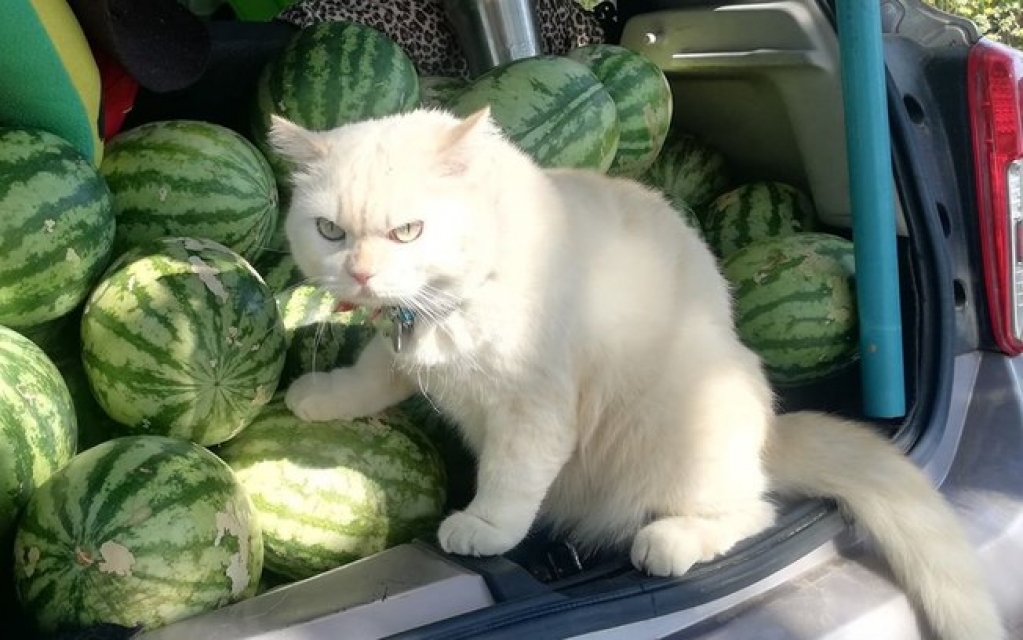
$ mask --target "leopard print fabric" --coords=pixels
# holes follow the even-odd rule
[[[398,43],[414,63],[420,75],[428,76],[469,77],[467,63],[453,32],[447,21],[441,0],[299,0],[278,15],[278,19],[303,27],[326,21],[347,21],[361,23],[385,33]],[[592,12],[586,10],[573,0],[536,0],[536,5],[542,51],[548,55],[561,55],[578,46],[607,41],[600,23]]]

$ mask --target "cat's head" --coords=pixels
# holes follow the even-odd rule
[[[487,206],[486,183],[493,178],[492,156],[486,149],[501,137],[485,109],[463,120],[439,111],[418,110],[410,113],[356,123],[325,132],[310,131],[276,116],[269,134],[270,144],[293,165],[293,194],[286,225],[290,248],[299,267],[310,280],[332,291],[340,300],[369,307],[399,305],[426,311],[456,304],[470,283],[486,275],[491,231],[479,211]]]

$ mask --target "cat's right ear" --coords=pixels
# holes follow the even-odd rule
[[[327,148],[325,142],[313,132],[277,115],[271,115],[271,126],[268,133],[268,140],[271,146],[277,153],[298,165],[308,164],[321,159],[327,155]]]

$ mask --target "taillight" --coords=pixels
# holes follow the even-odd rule
[[[968,58],[969,106],[974,149],[981,246],[985,282],[993,335],[1000,349],[1010,355],[1023,354],[1023,109],[1023,53],[983,38],[973,46]]]

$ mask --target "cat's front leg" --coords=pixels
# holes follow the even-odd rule
[[[287,390],[285,398],[286,405],[298,417],[307,421],[320,421],[355,418],[374,414],[409,397],[415,390],[412,382],[395,368],[393,352],[386,339],[378,335],[368,343],[353,366],[330,371],[305,374],[294,381]]]
[[[476,496],[463,511],[455,512],[442,522],[438,532],[438,540],[444,551],[461,555],[484,556],[502,554],[517,545],[527,534],[551,485],[572,454],[576,444],[575,429],[563,411],[538,407],[523,408],[520,403],[516,408],[506,407],[488,416],[479,456]]]

